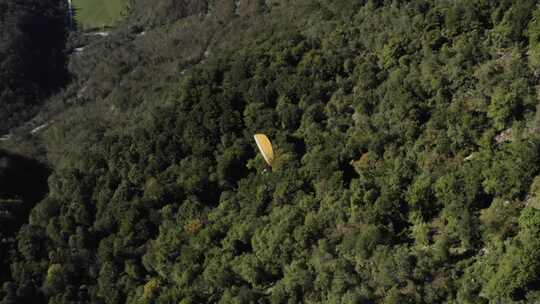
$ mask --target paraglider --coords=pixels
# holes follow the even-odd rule
[[[254,138],[259,149],[261,153],[267,164],[271,167],[272,167],[272,163],[274,160],[274,154],[271,142],[265,134],[256,134],[255,133]]]

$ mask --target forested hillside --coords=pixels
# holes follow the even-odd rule
[[[534,303],[540,301],[540,110],[538,83],[540,79],[540,5],[535,1],[382,1],[312,0],[290,1],[224,0],[206,1],[137,0],[130,3],[130,14],[111,35],[90,43],[87,36],[74,34],[68,48],[85,46],[84,51],[71,55],[69,63],[70,81],[63,91],[49,98],[50,108],[59,113],[42,137],[51,171],[46,196],[20,221],[11,221],[10,235],[0,244],[2,264],[0,303],[396,303]],[[277,155],[272,170],[268,169],[252,137],[256,133],[267,133]],[[0,201],[0,211],[22,202],[24,196],[10,194]],[[43,190],[29,183],[24,194]]]

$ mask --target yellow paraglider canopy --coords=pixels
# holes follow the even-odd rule
[[[270,141],[266,135],[262,134],[256,134],[255,133],[254,138],[259,149],[263,157],[269,166],[272,166],[272,163],[274,159],[274,154],[271,142]]]

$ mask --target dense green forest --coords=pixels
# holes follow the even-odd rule
[[[55,83],[56,90],[36,98],[55,114],[54,122],[39,137],[47,163],[5,152],[0,153],[0,294],[1,304],[28,303],[386,303],[540,303],[540,4],[535,1],[313,0],[215,0],[211,1],[133,0],[123,21],[109,36],[98,39],[71,32],[63,54],[70,81]],[[276,156],[272,170],[268,169],[253,139],[254,133],[265,133],[272,141]],[[20,152],[25,137],[0,145]]]

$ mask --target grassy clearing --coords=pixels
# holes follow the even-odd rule
[[[126,0],[73,0],[73,5],[76,10],[76,19],[80,28],[83,29],[100,28],[112,26],[121,18],[121,15],[126,6]]]

